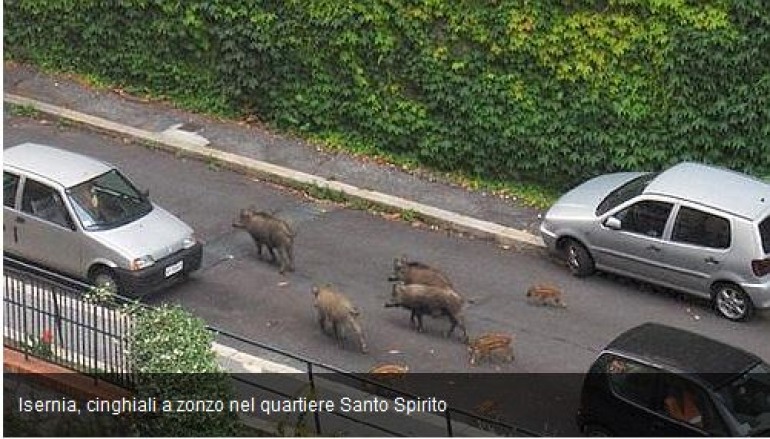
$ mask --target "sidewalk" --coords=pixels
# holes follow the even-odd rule
[[[28,102],[45,112],[97,127],[126,135],[154,140],[195,155],[214,158],[231,164],[232,168],[277,176],[277,180],[317,184],[340,190],[352,196],[399,209],[411,209],[440,223],[451,224],[454,228],[484,237],[491,237],[503,243],[543,245],[538,233],[540,211],[518,205],[512,201],[411,175],[395,167],[373,163],[341,154],[326,153],[302,140],[272,134],[263,129],[188,113],[160,103],[149,103],[112,92],[92,89],[65,78],[50,76],[27,66],[4,65],[4,102]]]

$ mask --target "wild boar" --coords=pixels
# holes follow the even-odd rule
[[[240,210],[239,221],[233,223],[233,227],[244,229],[250,234],[257,248],[257,252],[260,258],[262,257],[262,246],[264,245],[268,250],[271,256],[273,262],[278,262],[280,267],[280,273],[283,274],[287,269],[294,272],[294,265],[293,246],[295,233],[289,225],[283,220],[274,216],[271,213],[256,211],[253,207]]]
[[[513,349],[511,345],[513,338],[511,335],[500,333],[486,333],[470,341],[468,348],[469,356],[469,361],[471,365],[475,365],[481,360],[487,358],[487,359],[498,358],[510,363],[514,358]]]
[[[313,286],[312,291],[315,298],[314,305],[318,313],[319,324],[323,332],[327,334],[327,322],[331,323],[334,337],[339,342],[340,346],[344,346],[344,336],[345,328],[349,328],[357,336],[362,354],[368,352],[368,350],[361,326],[358,320],[360,313],[356,307],[341,293],[328,286],[321,287]]]
[[[387,279],[390,281],[400,281],[407,285],[412,284],[418,284],[427,285],[444,288],[453,288],[452,284],[445,274],[438,269],[417,261],[409,261],[405,255],[400,258],[395,258],[393,262],[394,270],[393,274]]]
[[[526,296],[530,302],[534,304],[546,306],[548,305],[557,307],[566,308],[566,305],[563,300],[561,290],[555,286],[546,284],[535,284],[527,290]]]
[[[410,322],[414,326],[417,319],[417,331],[423,332],[422,316],[426,314],[435,318],[446,316],[452,324],[445,336],[449,337],[457,325],[463,330],[463,339],[467,341],[467,332],[463,312],[465,302],[464,298],[452,289],[419,284],[406,285],[402,283],[397,283],[393,285],[391,300],[385,304],[385,307],[402,307],[411,310]]]

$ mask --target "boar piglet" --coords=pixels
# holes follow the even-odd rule
[[[535,284],[527,290],[526,296],[530,303],[546,306],[548,305],[556,307],[566,308],[566,305],[563,300],[561,290],[555,286],[547,284]]]

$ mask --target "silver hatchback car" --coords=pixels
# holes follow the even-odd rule
[[[150,201],[147,194],[141,192],[115,167],[85,156],[44,145],[25,143],[4,150],[4,176],[3,249],[5,253],[52,269],[61,273],[86,280],[97,286],[126,294],[145,294],[180,280],[201,266],[202,246],[188,225]]]
[[[623,275],[682,291],[711,300],[719,314],[731,320],[748,320],[756,309],[770,309],[770,184],[740,173],[707,165],[685,162],[658,173],[629,172],[608,174],[591,179],[563,195],[547,212],[540,228],[543,239],[552,252],[565,256],[571,271],[577,276],[586,276],[598,269]]]

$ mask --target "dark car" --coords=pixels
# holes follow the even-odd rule
[[[770,366],[754,354],[688,331],[653,323],[647,323],[624,332],[604,349],[590,369],[584,381],[577,421],[582,432],[590,436],[770,436]]]

